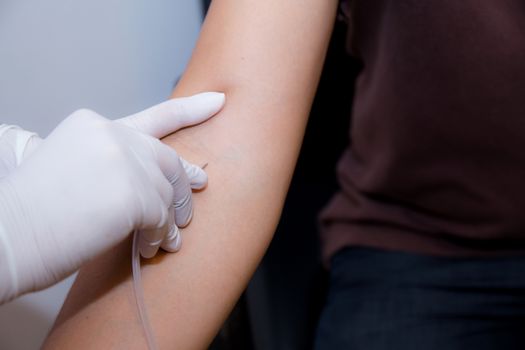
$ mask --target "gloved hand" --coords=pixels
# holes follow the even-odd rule
[[[145,257],[153,257],[160,246],[167,251],[177,251],[181,245],[177,226],[187,225],[192,215],[191,188],[203,188],[207,182],[207,174],[199,167],[185,162],[174,150],[156,139],[184,127],[202,122],[221,110],[225,95],[217,93],[205,93],[190,97],[171,100],[134,115],[113,122],[89,110],[79,110],[68,117],[43,141],[30,142],[29,149],[18,150],[23,160],[14,159],[15,168],[0,181],[0,302],[5,302],[23,293],[44,288],[64,278],[79,268],[83,263],[122,241],[135,229],[141,229],[140,253]],[[15,155],[18,148],[13,147]]]

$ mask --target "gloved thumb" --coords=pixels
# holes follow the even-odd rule
[[[161,138],[187,126],[198,124],[208,119],[217,113],[223,107],[225,100],[225,94],[216,92],[205,92],[188,97],[172,99],[154,106],[143,111],[124,118],[118,119],[116,121],[136,130],[147,134],[156,138]]]

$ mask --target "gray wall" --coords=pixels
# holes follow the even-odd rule
[[[200,26],[200,2],[192,0],[155,0],[151,1],[125,0],[101,0],[79,1],[53,0],[0,0],[0,123],[17,124],[26,129],[36,131],[44,137],[71,112],[81,107],[90,108],[110,118],[126,115],[161,101],[169,95],[172,86],[187,62]],[[53,322],[74,277],[45,291],[28,295],[0,307],[0,349],[38,349],[49,328]]]

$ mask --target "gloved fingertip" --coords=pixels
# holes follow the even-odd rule
[[[214,114],[220,110],[223,106],[225,102],[225,94],[220,92],[204,92],[202,93],[196,94],[190,97],[190,99],[197,100],[197,102],[209,108],[210,114]]]
[[[188,225],[191,221],[193,217],[193,209],[191,206],[189,209],[189,212],[183,215],[181,212],[175,212],[175,218],[176,226],[180,227],[184,227]]]
[[[144,258],[148,259],[154,257],[158,251],[160,245],[160,241],[159,243],[151,244],[145,241],[142,241],[139,248],[141,256]]]
[[[174,225],[170,231],[170,232],[164,241],[161,246],[165,251],[170,252],[176,252],[180,249],[182,241],[181,237],[180,232],[177,226]]]
[[[203,189],[207,185],[208,181],[208,177],[206,171],[205,171],[201,168],[195,165],[195,169],[190,178],[190,185],[192,189],[197,190]]]
[[[221,110],[225,103],[225,96],[223,93],[215,92],[206,92],[189,96],[191,97],[182,98],[178,100],[174,100],[174,105],[177,106],[176,111],[180,111],[181,109],[186,112],[187,116],[192,116],[182,125],[190,125],[202,122],[215,115]],[[184,108],[180,107],[184,106]]]
[[[182,237],[180,233],[176,236],[175,242],[174,240],[173,252],[178,252],[180,250],[182,243]]]

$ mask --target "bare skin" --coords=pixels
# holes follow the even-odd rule
[[[192,58],[172,97],[184,96],[203,91],[221,91],[226,93],[226,107],[213,119],[196,127],[186,129],[163,139],[184,157],[197,164],[208,164],[209,185],[207,189],[194,195],[194,217],[191,224],[182,231],[183,244],[181,251],[175,254],[160,253],[143,267],[143,280],[148,311],[160,349],[206,349],[245,287],[270,242],[279,218],[301,143],[308,114],[318,81],[335,15],[337,0],[214,0]],[[130,276],[130,242],[125,243],[88,264],[81,271],[45,344],[43,349],[144,349],[146,345],[135,307]]]

